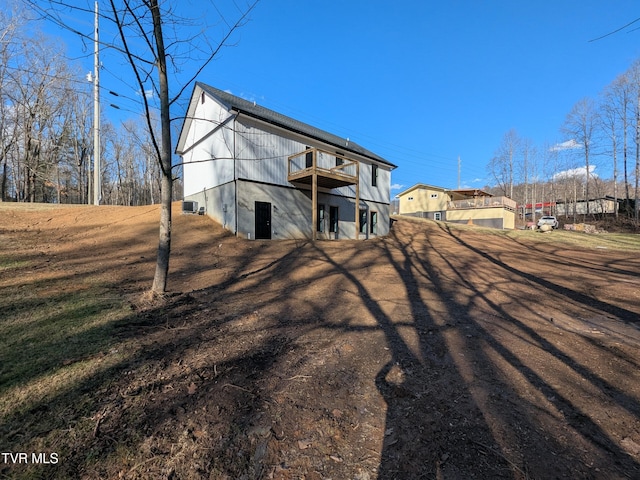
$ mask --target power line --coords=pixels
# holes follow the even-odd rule
[[[9,65],[5,65],[4,67],[15,72],[36,75],[40,75],[48,79],[60,79],[61,77],[52,73],[50,73],[29,69],[22,67],[17,67]],[[102,93],[118,97],[118,98],[130,101],[137,105],[141,105],[141,100],[136,98],[113,91],[111,88],[100,85],[99,88]],[[76,78],[76,75],[70,72],[64,80],[74,84],[86,86],[88,82],[87,81]],[[64,86],[58,85],[51,85],[47,87],[54,90],[64,91],[68,89]],[[129,108],[123,108],[122,105],[117,105],[120,110],[136,114],[142,113],[140,111],[136,111]],[[154,110],[159,108],[157,107],[151,106]],[[89,94],[88,90],[86,93]],[[111,75],[114,75],[110,72]]]
[[[601,36],[594,39],[589,40],[590,43],[593,42],[597,41],[612,35],[621,31],[633,24],[639,21],[640,21],[640,17],[613,31]]]

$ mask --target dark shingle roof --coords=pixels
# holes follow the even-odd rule
[[[225,105],[227,108],[236,110],[243,114],[272,124],[288,130],[332,145],[340,149],[361,155],[368,158],[385,164],[393,168],[397,167],[388,161],[354,142],[337,136],[279,113],[203,83],[198,81],[196,85]]]

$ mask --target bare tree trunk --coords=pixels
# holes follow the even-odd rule
[[[2,178],[0,190],[1,190],[0,197],[0,201],[4,201],[6,200],[7,180],[7,161],[6,157],[4,157],[2,167]]]
[[[616,221],[618,218],[618,173],[617,168],[618,170],[617,163],[617,143],[616,138],[614,132],[613,141],[613,177],[614,183],[613,188],[615,208],[615,215]]]
[[[585,187],[585,191],[586,209],[583,218],[586,220],[590,213],[590,206],[589,208],[590,202],[589,186],[590,180],[590,147],[588,142],[585,142],[585,148],[584,146],[585,154],[585,164],[586,172]]]
[[[171,133],[169,105],[169,91],[166,64],[166,58],[162,30],[162,21],[157,0],[151,0],[150,5],[153,21],[157,55],[157,63],[159,78],[160,110],[162,135],[161,136],[161,154],[160,163],[162,172],[161,193],[161,210],[159,236],[159,243],[156,268],[152,289],[153,294],[161,294],[165,292],[168,278],[171,238],[172,175],[171,146]]]
[[[640,225],[639,218],[640,213],[639,196],[639,188],[640,166],[640,154],[636,155],[635,176],[635,185],[634,208],[634,217],[636,229]]]
[[[628,176],[628,148],[627,141],[626,122],[623,127],[623,172],[625,192],[625,204],[628,209],[630,196]]]
[[[575,175],[574,174],[573,181],[573,222],[577,224],[577,183]]]
[[[638,207],[639,187],[640,161],[640,87],[635,87],[639,89],[636,92],[636,104],[635,127],[635,180],[634,203],[634,223],[637,228],[639,224],[639,211]]]

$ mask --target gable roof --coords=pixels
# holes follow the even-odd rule
[[[196,82],[196,88],[200,88],[205,92],[219,101],[229,110],[234,110],[240,113],[285,129],[328,144],[345,151],[352,152],[388,166],[392,169],[397,166],[350,140],[342,138],[259,105],[241,98],[229,93],[200,82]]]
[[[421,183],[419,183],[414,185],[406,190],[397,194],[396,197],[404,196],[412,191],[417,189],[421,189],[435,191],[447,192],[449,190],[442,187],[434,186]]]

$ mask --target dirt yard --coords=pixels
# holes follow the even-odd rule
[[[205,217],[175,214],[169,295],[163,304],[151,305],[140,301],[142,292],[151,285],[157,241],[158,207],[36,207],[0,204],[0,254],[20,261],[0,270],[0,295],[27,287],[13,307],[24,309],[31,300],[27,289],[48,281],[53,288],[48,306],[55,309],[55,298],[72,296],[90,284],[127,303],[128,313],[110,323],[110,340],[82,358],[69,358],[41,373],[68,374],[65,389],[19,396],[36,378],[24,379],[24,385],[0,386],[0,395],[25,400],[2,403],[1,452],[55,452],[59,461],[50,465],[0,463],[0,478],[255,479],[640,479],[640,251],[574,247],[551,240],[556,233],[526,232],[513,236],[425,221],[397,219],[389,237],[360,242],[248,241],[229,236]],[[74,377],[74,365],[89,361],[104,362],[99,374]],[[82,338],[71,334],[60,348]],[[0,321],[10,321],[11,311],[3,312]],[[5,355],[14,347],[4,343]]]

